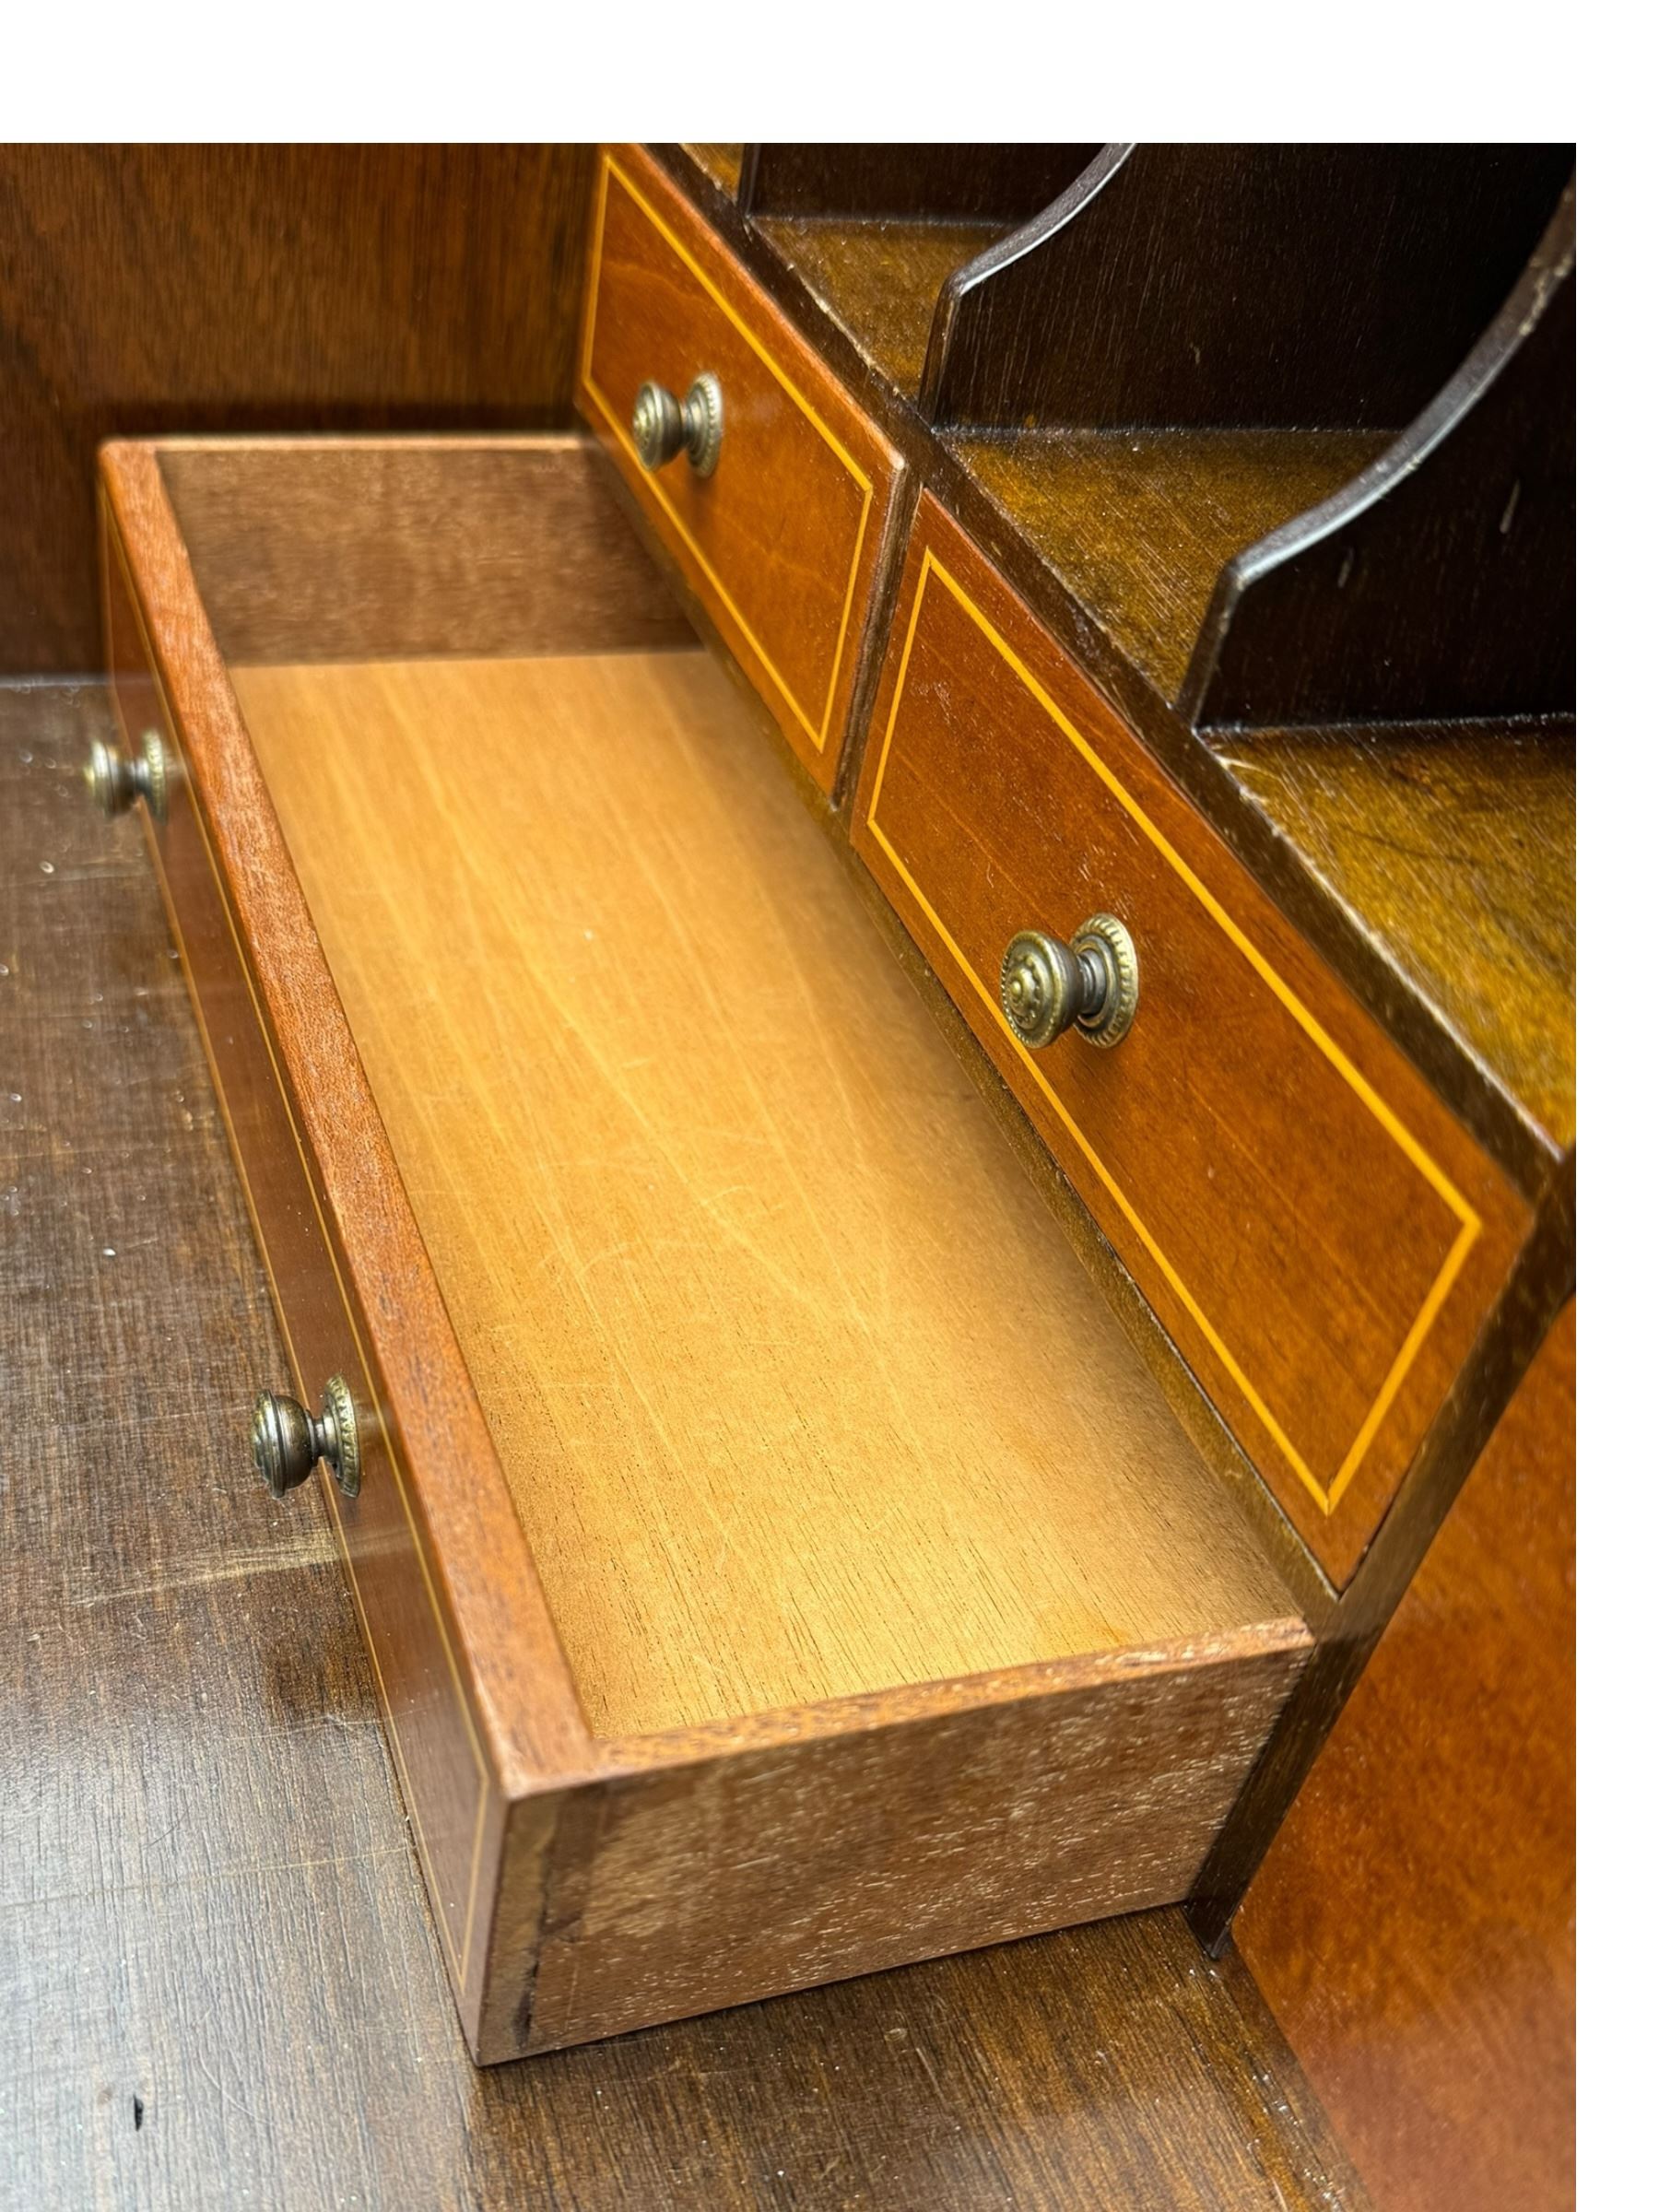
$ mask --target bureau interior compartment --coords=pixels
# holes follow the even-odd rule
[[[1506,312],[1514,324],[1505,354],[1520,359],[1571,237],[1543,252],[1571,194],[1570,146],[1134,146],[1108,147],[1077,184],[1016,233],[947,277],[935,309],[919,404],[970,475],[1065,584],[1153,692],[1193,722],[1332,722],[1555,711],[1570,691],[1555,646],[1521,677],[1499,665],[1468,674],[1480,638],[1571,634],[1571,508],[1558,449],[1571,441],[1571,378],[1530,362],[1524,401],[1479,351]],[[1259,596],[1260,642],[1234,638],[1235,670],[1213,668],[1234,595],[1299,552],[1277,535],[1301,522],[1314,546],[1332,536],[1310,604],[1281,577]],[[1352,632],[1345,653],[1325,640]]]
[[[614,1737],[1079,1654],[1227,1635],[1295,1613],[1285,1589],[1120,1329],[869,911],[853,872],[719,664],[695,642],[582,439],[164,449],[162,466],[202,594],[594,1730]]]
[[[1039,214],[1079,177],[1099,149],[1091,145],[768,144],[723,150],[741,157],[732,189],[749,221],[783,258],[877,372],[908,398],[921,387],[937,300],[948,277]]]

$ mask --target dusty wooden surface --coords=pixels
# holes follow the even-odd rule
[[[684,150],[728,195],[735,194],[741,174],[743,147],[740,143],[700,143],[686,145]]]
[[[0,1379],[9,1415],[0,1469],[0,2206],[21,2212],[59,2206],[571,2206],[1098,2207],[1265,2212],[1363,2204],[1247,1983],[1205,1964],[1175,1913],[1159,1913],[865,1981],[478,2076],[465,2056],[320,1496],[271,1504],[245,1472],[241,1431],[252,1391],[279,1365],[276,1334],[136,825],[96,822],[75,770],[103,704],[94,692],[0,690]]]
[[[1387,441],[1374,431],[1212,429],[1041,431],[1027,435],[954,433],[949,446],[1045,563],[1062,576],[1081,605],[1163,698],[1176,699],[1218,576],[1227,561],[1269,531],[1333,493],[1375,456]]]

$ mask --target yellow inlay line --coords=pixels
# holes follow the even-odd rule
[[[465,1995],[477,1897],[478,1865],[489,1791],[488,1774],[406,1492],[405,1479],[362,1345],[287,1091],[206,828],[186,757],[171,726],[171,756],[192,806],[204,855],[221,904],[250,1004],[266,1051],[361,1370],[374,1410],[479,1779],[462,1945],[457,1956],[418,1806],[337,1501],[329,1484],[323,1487],[388,1724],[393,1753],[429,1887],[440,1905],[435,1916],[461,1993]],[[310,1394],[290,1329],[204,1009],[155,832],[146,808],[143,825],[229,1145],[292,1372],[302,1395]],[[140,617],[135,622],[159,703],[171,724],[166,687],[154,659],[147,627]],[[114,545],[134,614],[139,606],[120,531],[108,527],[105,543]]]
[[[865,818],[867,827],[1041,1093],[1284,1456],[1326,1515],[1333,1512],[1367,1453],[1483,1226],[1472,1206],[1266,959],[929,548],[924,551]],[[935,575],[1133,820],[1453,1213],[1461,1227],[1359,1430],[1328,1488],[1320,1482],[1030,1054],[1004,1021],[997,1001],[959,946],[876,817],[926,587]]]
[[[629,460],[633,460],[631,437],[594,380],[592,364],[609,182],[615,178],[816,430],[861,490],[862,501],[823,711],[816,723],[785,680],[656,476],[636,466],[636,472],[720,598],[735,627],[818,751],[826,748],[873,500],[873,482],[769,350],[608,153],[602,158],[599,196],[588,278],[582,376],[582,384]]]

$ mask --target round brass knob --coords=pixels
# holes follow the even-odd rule
[[[315,1418],[295,1398],[265,1390],[256,1400],[252,1425],[252,1441],[255,1469],[274,1495],[280,1497],[307,1481],[319,1459],[329,1463],[343,1493],[355,1498],[360,1490],[361,1465],[355,1405],[349,1388],[337,1374],[324,1384],[323,1412]]]
[[[103,739],[94,739],[83,774],[98,806],[108,819],[127,811],[142,796],[157,822],[165,822],[167,810],[167,758],[160,734],[153,729],[144,732],[136,759]]]
[[[1090,917],[1066,943],[1042,931],[1020,931],[1010,940],[1001,968],[1001,1006],[1013,1034],[1030,1050],[1045,1048],[1074,1024],[1087,1041],[1106,1048],[1119,1043],[1133,1023],[1139,997],[1138,960],[1130,933],[1116,916],[1102,914]]]
[[[682,403],[663,384],[648,381],[640,389],[633,411],[631,431],[637,455],[647,472],[655,472],[683,451],[693,472],[703,478],[712,475],[718,460],[724,429],[724,403],[719,381],[710,372],[696,377]]]

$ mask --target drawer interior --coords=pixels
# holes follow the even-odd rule
[[[1112,1319],[928,1009],[892,957],[849,871],[722,670],[680,628],[619,512],[572,489],[596,465],[577,441],[554,488],[502,442],[495,473],[523,478],[512,498],[441,498],[341,484],[308,502],[233,448],[174,453],[163,465],[202,593],[594,1730],[629,1736],[914,1683],[1229,1632],[1294,1613],[1283,1586]],[[517,500],[586,533],[584,607],[534,610]],[[314,627],[296,623],[293,594],[314,591],[305,532],[334,547]],[[475,581],[495,571],[528,611],[509,620]],[[460,579],[445,610],[429,571],[447,560]]]

